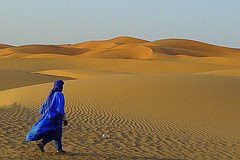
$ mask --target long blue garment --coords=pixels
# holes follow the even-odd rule
[[[56,92],[55,92],[51,95],[51,99],[52,100],[48,101],[49,98],[44,102],[39,111],[40,114],[42,114],[41,118],[36,122],[28,133],[25,140],[28,141],[34,141],[42,139],[46,137],[50,133],[53,131],[54,131],[58,130],[62,128],[62,123],[65,112],[64,111],[64,94],[58,91]]]

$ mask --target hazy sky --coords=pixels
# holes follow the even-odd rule
[[[106,39],[121,35],[125,35],[132,36],[149,40],[155,40],[165,38],[173,38],[173,37],[193,39],[216,44],[240,48],[240,0],[0,0],[0,43],[4,43],[16,45],[35,43],[53,44],[66,43],[75,43],[89,40]]]

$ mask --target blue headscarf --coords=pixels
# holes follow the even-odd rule
[[[43,109],[42,107],[43,114],[44,114],[48,111],[51,106],[53,95],[55,92],[62,92],[64,82],[61,80],[56,80],[54,83],[54,85],[49,94],[46,100],[45,99],[45,104]]]
[[[57,80],[54,82],[54,86],[50,92],[47,98],[48,99],[50,99],[54,93],[58,91],[58,92],[62,92],[64,82],[61,80]]]

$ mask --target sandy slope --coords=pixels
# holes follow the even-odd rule
[[[56,54],[71,55],[75,55],[84,53],[85,52],[89,50],[85,49],[78,49],[74,48],[62,47],[51,45],[24,45],[26,46],[22,46],[11,48],[12,52],[19,53],[39,54]]]
[[[13,47],[13,46],[5,44],[0,44],[0,49],[3,49]]]
[[[88,52],[81,55],[83,57],[103,58],[112,59],[150,59],[152,55],[152,49],[149,48],[145,46],[137,44],[126,44],[118,46],[113,49],[109,50],[104,50],[96,52]]]
[[[77,44],[74,44],[68,47],[80,48],[84,48],[99,49],[109,49],[115,47],[113,46],[117,46],[115,43],[107,41],[88,41],[90,42],[85,42]]]
[[[221,70],[213,71],[198,73],[199,74],[213,75],[226,76],[235,76],[233,77],[238,76],[240,76],[240,69],[228,69],[224,70]]]
[[[239,76],[240,62],[237,49],[218,47],[198,42],[185,40],[167,40],[151,42],[130,37],[118,37],[110,40],[100,41],[94,41],[72,45],[51,46],[45,45],[35,45],[0,49],[0,56],[0,159],[18,158],[29,159],[139,159],[240,159],[239,127],[240,115],[239,104],[240,94],[239,90],[240,82]],[[22,140],[33,123],[39,118],[38,109],[48,94],[52,86],[52,82],[57,79],[65,79],[64,93],[66,100],[66,111],[68,115],[70,125],[64,128],[63,144],[68,153],[64,156],[53,155],[54,150],[53,145],[46,146],[47,153],[42,154],[37,151],[34,143],[21,144]],[[103,134],[111,136],[104,139]]]
[[[153,48],[156,50],[162,51],[166,53],[167,54],[174,54],[172,55],[181,54],[185,54],[193,56],[201,56],[205,57],[216,56],[238,56],[239,58],[240,49],[236,49],[219,46],[209,44],[201,42],[191,40],[181,39],[166,39],[164,40],[159,40],[152,42],[150,42],[150,44],[152,43],[154,44]],[[194,52],[191,54],[189,53]]]
[[[71,125],[64,130],[64,147],[70,152],[67,158],[81,158],[81,156],[90,157],[95,159],[111,157],[115,158],[119,157],[134,158],[150,158],[154,159],[158,158],[209,159],[226,159],[240,156],[238,151],[239,143],[238,139],[239,137],[238,129],[239,113],[238,101],[240,97],[239,91],[236,86],[239,86],[239,79],[220,77],[172,75],[134,75],[116,75],[92,78],[70,81],[66,82],[64,91],[66,99],[66,109],[69,119]],[[15,154],[32,156],[40,154],[31,152],[34,151],[34,143],[24,145],[20,145],[20,141],[23,137],[31,125],[38,118],[37,111],[51,87],[52,83],[9,90],[1,91],[0,99],[5,99],[4,104],[12,106],[12,109],[2,109],[2,117],[10,123],[3,123],[8,127],[7,132],[3,132],[2,139],[11,140],[8,138],[19,135],[16,141],[5,144],[11,149],[21,148]],[[110,135],[109,140],[101,137],[105,133]],[[5,116],[13,113],[10,119]],[[33,147],[26,151],[26,146]],[[15,121],[20,118],[22,123]],[[16,129],[22,128],[20,132]],[[1,128],[6,130],[6,126]],[[51,145],[49,150],[53,150]],[[15,103],[15,106],[9,105]]]

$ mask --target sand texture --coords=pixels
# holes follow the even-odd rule
[[[161,160],[194,159],[198,160],[207,159],[240,159],[240,77],[240,49],[217,46],[195,41],[179,39],[172,39],[160,40],[151,42],[132,37],[121,36],[109,40],[84,42],[75,44],[49,45],[37,45],[15,46],[0,45],[0,159],[55,159],[60,160],[75,159],[145,159]],[[63,128],[63,148],[67,151],[67,155],[56,155],[53,143],[47,145],[43,154],[36,149],[36,142],[21,144],[27,132],[40,116],[38,112],[40,106],[46,98],[56,79],[63,79],[65,83],[63,92],[66,100],[65,109],[68,116],[69,125]]]

